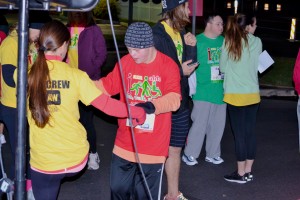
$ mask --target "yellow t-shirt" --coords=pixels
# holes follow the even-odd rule
[[[78,27],[74,26],[76,27],[71,27],[70,30],[71,37],[70,42],[68,53],[68,58],[67,60],[70,66],[74,68],[78,68],[78,42],[80,33],[84,30],[84,27]]]
[[[28,120],[30,128],[30,150],[31,158],[30,162],[31,166],[39,170],[52,171],[64,169],[80,163],[88,153],[89,145],[86,136],[86,131],[79,121],[78,100],[82,101],[84,104],[88,105],[97,97],[103,93],[96,88],[96,87],[85,72],[69,67],[69,65],[60,61],[50,60],[52,61],[47,61],[49,68],[51,81],[47,81],[48,95],[48,106],[51,116],[49,122],[44,128],[40,128],[35,125],[35,122],[32,118],[30,110],[28,108]]]
[[[224,102],[225,102],[232,105],[237,106],[243,106],[255,104],[260,102],[260,97],[259,93],[241,94],[234,94],[228,93],[224,95]]]
[[[35,43],[29,43],[28,59],[28,64],[29,70],[30,68],[36,60],[38,55],[38,51],[36,46]]]
[[[13,79],[13,75],[17,68],[18,54],[18,36],[16,31],[13,31],[10,35],[5,38],[0,47],[0,62],[2,66],[1,81],[1,103],[6,106],[9,107],[16,108],[16,83]]]
[[[161,22],[165,29],[165,30],[172,39],[176,48],[177,52],[178,60],[179,60],[181,64],[182,63],[183,49],[183,43],[179,32],[175,32],[173,28],[168,25],[165,21],[163,21]]]

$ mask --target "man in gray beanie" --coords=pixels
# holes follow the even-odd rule
[[[116,65],[113,71],[95,83],[101,90],[106,92],[110,95],[115,95],[120,93],[120,100],[126,103],[125,94],[129,104],[143,107],[147,114],[147,119],[143,125],[134,127],[132,136],[131,130],[126,121],[128,119],[119,119],[118,122],[119,127],[117,131],[113,152],[111,168],[111,199],[160,199],[160,183],[162,176],[164,163],[168,154],[171,129],[171,111],[175,111],[179,108],[181,95],[180,94],[180,81],[179,70],[176,64],[172,59],[158,51],[154,46],[153,36],[151,27],[147,24],[143,22],[137,22],[130,25],[127,30],[125,37],[125,44],[129,52]],[[139,168],[138,163],[142,163],[141,164],[149,190],[148,191]],[[120,74],[119,64],[123,66]],[[122,85],[122,78],[125,85]],[[134,147],[134,141],[137,148]],[[122,91],[124,87],[126,91]]]

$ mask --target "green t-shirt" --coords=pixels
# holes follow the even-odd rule
[[[192,96],[193,100],[200,101],[204,101],[213,103],[218,104],[223,104],[223,75],[221,75],[219,68],[219,62],[221,53],[221,49],[224,38],[223,36],[218,36],[217,38],[213,39],[206,37],[203,33],[196,36],[197,42],[197,59],[200,63],[196,70],[197,84],[196,93]]]

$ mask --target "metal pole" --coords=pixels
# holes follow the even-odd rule
[[[240,0],[240,8],[242,13],[244,13],[245,9],[244,8],[244,4],[243,0]]]
[[[129,4],[128,17],[128,27],[133,21],[133,0],[129,0]]]
[[[19,13],[18,36],[18,68],[17,91],[17,141],[16,145],[15,168],[15,200],[25,200],[26,195],[25,188],[25,162],[26,150],[25,146],[26,130],[26,93],[27,79],[28,57],[27,59],[28,51],[28,0],[20,0]]]
[[[213,5],[213,12],[216,13],[216,0],[214,0]]]
[[[192,14],[193,12],[192,21],[192,32],[195,36],[196,32],[196,16],[197,4],[197,0],[193,0],[193,9]]]

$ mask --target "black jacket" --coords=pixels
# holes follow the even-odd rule
[[[178,59],[177,52],[176,48],[172,39],[165,30],[164,26],[159,22],[157,24],[153,26],[154,44],[156,49],[161,52],[172,58],[177,64],[179,68],[181,77],[181,91],[182,99],[180,107],[177,112],[180,112],[189,109],[189,93],[188,76],[183,75],[183,73],[181,65]],[[182,39],[183,45],[183,51],[182,62],[184,62],[191,59],[195,62],[197,59],[197,50],[196,46],[190,46],[185,44],[183,35],[185,34],[185,31],[184,31],[180,33]]]

